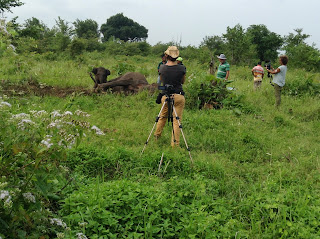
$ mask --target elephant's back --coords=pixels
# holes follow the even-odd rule
[[[145,76],[142,74],[138,72],[129,72],[125,74],[120,78],[127,80],[131,79],[137,84],[148,84],[148,83]]]

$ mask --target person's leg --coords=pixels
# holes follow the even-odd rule
[[[177,115],[181,124],[182,118],[183,111],[185,104],[185,97],[182,95],[178,94],[174,94],[174,103],[175,112],[174,112],[173,113],[173,130],[171,144],[172,146],[179,145],[180,141],[180,130],[178,121],[176,119],[176,115],[177,113]]]
[[[161,111],[160,117],[157,124],[155,134],[154,134],[157,138],[160,137],[163,129],[167,120],[168,110],[168,108],[166,100],[167,97],[165,96],[163,96],[161,100],[162,104],[166,104],[163,108],[162,113]]]
[[[263,81],[255,81],[254,84],[255,90],[260,89],[262,82]]]
[[[276,107],[279,107],[281,103],[281,93],[282,87],[278,86],[280,85],[274,84],[275,94],[276,104],[275,102]]]

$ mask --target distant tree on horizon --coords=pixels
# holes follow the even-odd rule
[[[258,58],[262,61],[267,60],[272,60],[276,59],[278,55],[278,51],[281,47],[283,43],[283,38],[279,35],[273,32],[269,31],[267,27],[265,25],[261,24],[262,25],[251,25],[247,28],[247,32],[246,33],[248,36],[252,44],[254,44],[256,48]]]
[[[102,41],[108,41],[110,37],[114,36],[113,37],[117,38],[126,42],[129,41],[141,41],[145,40],[148,36],[148,30],[143,26],[123,15],[123,13],[119,13],[113,16],[112,15],[109,19],[108,18],[106,23],[101,25],[100,31],[103,35],[103,37]]]
[[[2,13],[6,11],[11,12],[12,14],[11,8],[21,6],[25,4],[23,3],[19,0],[1,0],[0,3],[0,13]]]
[[[99,38],[99,36],[98,23],[94,20],[91,19],[81,20],[78,19],[73,23],[75,28],[75,33],[78,38],[90,39],[93,38]]]

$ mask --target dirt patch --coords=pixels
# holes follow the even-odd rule
[[[79,87],[71,87],[65,88],[49,86],[35,82],[29,82],[22,84],[12,84],[8,82],[4,81],[3,80],[0,84],[0,92],[3,94],[10,96],[24,96],[28,95],[41,96],[47,96],[66,97],[66,96],[74,94],[79,95],[91,95],[93,94],[93,90],[87,88]]]

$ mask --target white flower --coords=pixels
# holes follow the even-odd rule
[[[0,108],[4,106],[6,106],[11,107],[12,105],[10,103],[6,102],[1,102],[0,104]]]
[[[91,115],[87,113],[80,110],[76,110],[75,113],[76,115],[85,117],[89,117]]]
[[[30,115],[29,114],[21,113],[19,114],[13,115],[12,118],[17,119],[29,119],[30,117]]]
[[[78,233],[76,234],[78,239],[87,239],[86,235],[82,233]]]
[[[28,119],[23,119],[18,123],[18,127],[23,130],[25,129],[25,124],[30,124],[28,125],[34,124],[34,122]]]
[[[30,113],[34,115],[36,117],[40,117],[44,116],[48,114],[45,110],[41,110],[39,111],[30,111]]]
[[[8,191],[4,190],[1,190],[0,193],[0,199],[3,199],[7,197],[11,198],[11,197]]]
[[[26,193],[24,193],[22,194],[25,199],[29,202],[31,202],[35,203],[36,201],[35,197],[31,194],[33,193],[28,192]]]
[[[50,218],[50,222],[53,226],[55,224],[64,228],[66,228],[66,223],[65,223],[60,219],[56,218],[52,218],[51,220]]]
[[[53,146],[53,142],[52,144],[51,141],[52,136],[50,135],[46,135],[44,140],[41,141],[41,144],[45,145],[48,149],[52,146]]]
[[[60,110],[55,110],[57,111],[53,111],[51,114],[53,118],[57,117],[61,117],[61,115],[59,111]]]
[[[103,131],[102,131],[96,126],[92,126],[91,129],[95,131],[97,135],[105,135]]]
[[[11,196],[8,191],[4,190],[1,190],[0,193],[0,199],[5,200],[4,203],[4,207],[7,208],[11,208],[12,206]]]
[[[65,111],[67,112],[64,112],[63,116],[64,116],[71,115],[69,116],[73,115],[73,113],[69,111]]]

